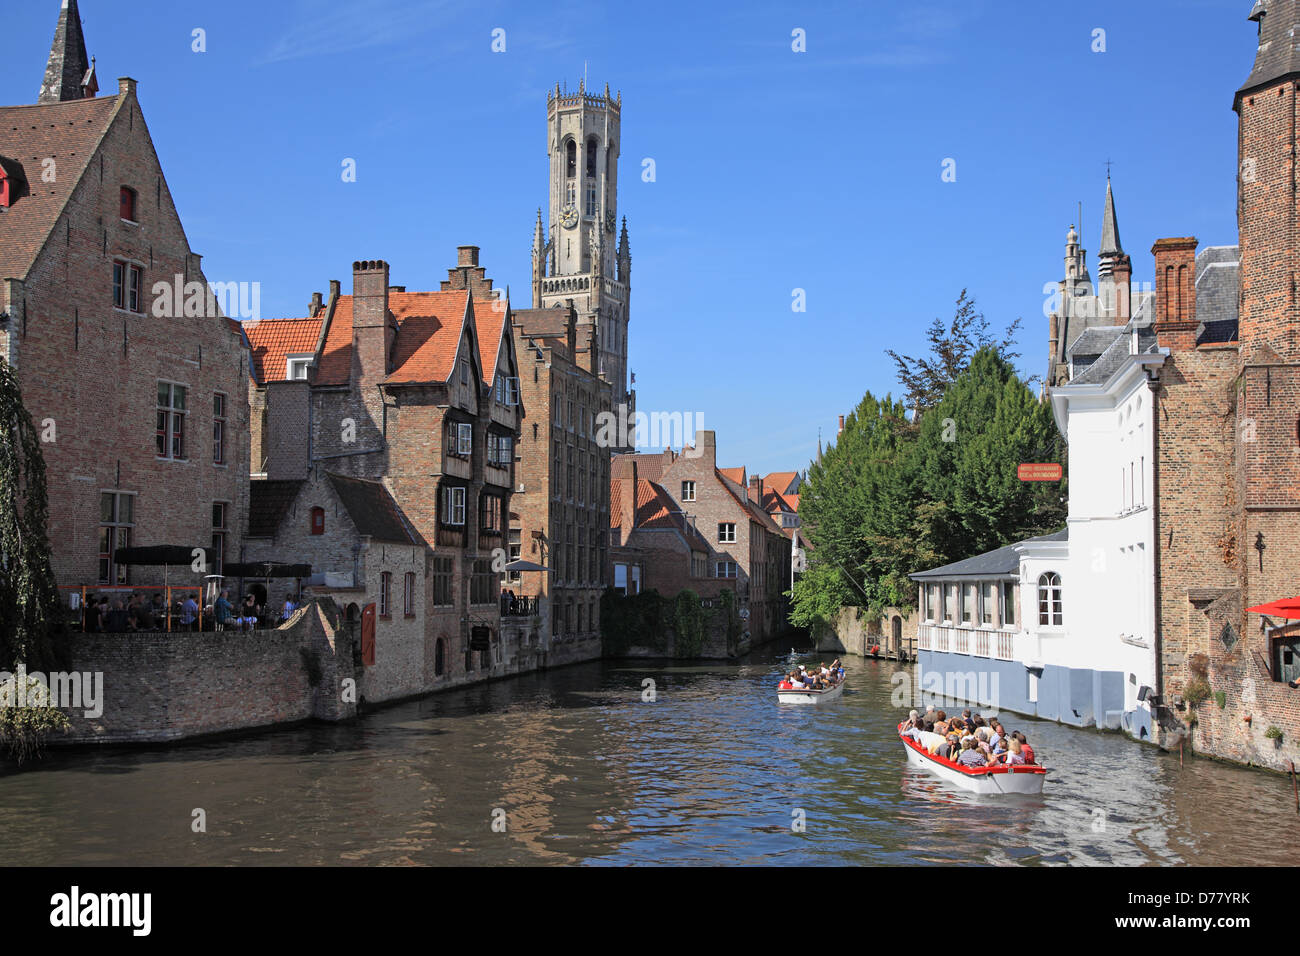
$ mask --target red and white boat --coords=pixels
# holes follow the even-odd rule
[[[784,704],[810,704],[815,705],[828,702],[839,697],[843,689],[844,680],[842,679],[829,687],[821,690],[807,689],[778,689],[778,702]]]
[[[1035,764],[973,768],[965,767],[945,758],[930,754],[925,748],[911,738],[901,736],[902,722],[898,727],[910,765],[926,769],[947,782],[976,794],[1041,794],[1047,770],[1043,767]]]

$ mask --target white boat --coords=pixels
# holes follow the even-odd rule
[[[844,682],[842,678],[841,680],[825,690],[796,689],[782,690],[778,689],[778,702],[784,704],[795,704],[812,705],[823,704],[839,697],[843,689]]]
[[[1027,794],[1041,794],[1047,770],[1037,764],[973,768],[965,767],[944,758],[932,755],[918,743],[910,738],[902,737],[900,732],[900,739],[904,745],[909,764],[926,769],[947,782],[974,793],[987,795],[1008,793]]]

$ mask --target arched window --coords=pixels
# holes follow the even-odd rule
[[[1039,576],[1038,585],[1040,626],[1063,626],[1062,598],[1062,580],[1058,572],[1047,572]]]
[[[325,526],[325,512],[323,508],[319,507],[313,507],[310,513],[310,534],[316,536],[324,534]]]
[[[597,160],[598,144],[596,138],[593,137],[588,139],[586,146],[586,173],[588,177],[593,178],[597,177]]]
[[[572,178],[576,176],[576,143],[571,139],[566,142],[566,161],[565,172],[566,178]]]

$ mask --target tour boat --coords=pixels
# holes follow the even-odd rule
[[[831,687],[822,690],[798,689],[778,690],[778,702],[785,704],[822,704],[839,697],[843,689],[844,680],[842,679]]]
[[[917,742],[900,734],[904,723],[899,723],[898,728],[910,765],[927,769],[945,781],[972,792],[985,795],[1009,793],[1026,794],[1041,794],[1047,769],[1037,764],[969,768],[930,753]]]

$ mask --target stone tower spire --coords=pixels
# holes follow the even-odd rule
[[[626,221],[626,217],[623,217],[617,256],[618,268],[618,280],[626,286],[630,283],[630,265],[631,261],[630,248]]]
[[[1101,243],[1098,253],[1098,268],[1100,277],[1106,277],[1112,274],[1115,261],[1124,255],[1120,239],[1110,178],[1108,173]]]
[[[63,0],[45,76],[38,99],[38,104],[48,104],[80,99],[95,95],[97,87],[91,62],[88,57],[80,18],[76,0]]]

